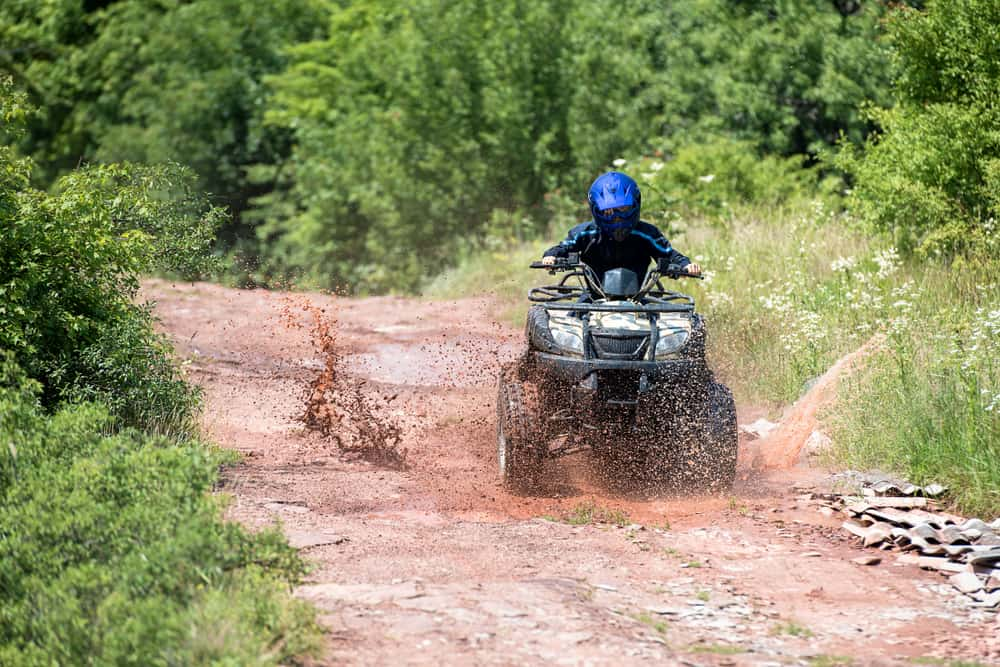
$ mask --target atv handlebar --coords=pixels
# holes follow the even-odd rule
[[[571,270],[579,268],[583,265],[580,259],[579,253],[569,253],[567,257],[554,257],[554,262],[550,264],[540,261],[535,261],[530,264],[530,268],[537,269],[547,269],[553,274],[557,271],[561,271]]]
[[[656,270],[661,276],[676,279],[684,277],[704,280],[704,276],[699,274],[692,274],[687,272],[679,265],[665,262],[662,258],[657,261]]]
[[[553,274],[559,271],[573,270],[585,266],[580,260],[579,253],[571,253],[566,257],[555,257],[554,262],[550,264],[540,261],[531,262],[530,269],[546,269]],[[657,263],[654,271],[660,276],[673,279],[686,278],[692,278],[704,281],[704,275],[688,273],[678,264],[666,263],[661,258]]]

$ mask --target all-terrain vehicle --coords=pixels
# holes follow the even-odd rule
[[[527,349],[517,362],[503,368],[499,383],[497,414],[498,465],[505,485],[523,491],[536,486],[544,460],[588,449],[611,481],[701,490],[728,489],[734,479],[737,453],[736,407],[730,389],[716,381],[705,360],[706,326],[691,296],[663,288],[662,278],[696,277],[660,260],[640,286],[636,273],[627,269],[612,269],[600,277],[575,254],[549,265],[533,262],[530,267],[564,274],[558,283],[532,288],[526,326]]]

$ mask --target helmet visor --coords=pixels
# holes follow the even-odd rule
[[[638,208],[634,205],[626,205],[605,209],[595,209],[595,216],[601,224],[615,225],[619,223],[627,224]]]

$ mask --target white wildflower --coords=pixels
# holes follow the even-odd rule
[[[626,165],[627,161],[623,158],[618,158],[614,160],[613,159],[612,165],[615,167],[620,168]]]
[[[713,182],[715,178],[715,174],[709,174],[707,175],[701,176],[697,179],[701,182],[705,183],[709,183]]]
[[[875,254],[874,260],[879,267],[877,274],[877,278],[885,278],[896,272],[900,265],[900,258],[897,250],[893,246],[886,249]]]
[[[732,296],[725,292],[709,292],[707,296],[710,303],[713,308],[730,307],[734,305],[734,300]]]
[[[654,172],[658,172],[664,168],[664,163],[660,161],[655,161],[650,165],[650,169]]]
[[[854,268],[857,263],[856,259],[852,256],[846,257],[839,257],[832,262],[831,261],[830,267],[831,271],[836,272],[842,271],[846,272]]]

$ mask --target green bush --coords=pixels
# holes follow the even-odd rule
[[[948,0],[928,3],[926,11],[902,10],[894,13],[889,30],[899,73],[896,108],[870,110],[870,115],[882,128],[881,133],[870,140],[863,153],[851,147],[840,154],[838,164],[853,175],[853,198],[856,210],[876,228],[890,234],[901,250],[929,254],[952,254],[993,243],[992,251],[996,252],[997,220],[1000,215],[1000,115],[996,92],[1000,84],[1000,5],[990,0]]]
[[[222,520],[223,499],[210,493],[226,456],[188,438],[197,397],[172,365],[167,340],[154,332],[150,307],[135,303],[141,273],[154,267],[190,274],[212,266],[206,258],[219,215],[190,190],[191,174],[172,168],[106,166],[82,170],[58,180],[54,194],[30,188],[31,163],[6,146],[0,147],[0,385],[0,665],[97,664],[283,664],[313,649],[316,635],[312,611],[288,596],[305,567],[277,528],[250,535],[237,525]],[[10,138],[26,115],[25,102],[0,78],[0,115]]]
[[[192,175],[184,168],[107,165],[74,172],[57,181],[53,194],[30,188],[31,162],[17,157],[10,147],[0,148],[0,205],[3,215],[3,232],[0,236],[0,348],[12,352],[17,363],[42,385],[42,402],[49,407],[66,400],[103,400],[125,424],[161,428],[183,428],[197,401],[170,361],[167,340],[153,331],[151,309],[137,302],[140,274],[155,268],[193,276],[214,266],[208,254],[222,213],[209,207],[192,191]],[[25,113],[23,99],[10,93],[9,83],[0,82],[3,115],[14,129]]]
[[[736,210],[749,207],[776,207],[793,204],[817,195],[817,185],[813,171],[803,168],[804,156],[786,158],[775,155],[762,155],[752,142],[717,136],[700,143],[686,143],[662,157],[650,157],[621,162],[620,169],[626,170],[638,180],[643,192],[643,218],[669,227],[678,216],[693,217],[731,218]]]
[[[127,430],[105,436],[113,419],[104,407],[88,403],[65,408],[50,416],[42,413],[34,392],[37,387],[5,356],[0,373],[0,499],[0,663],[7,665],[52,664],[201,664],[218,660],[234,664],[278,664],[311,648],[315,634],[308,608],[288,600],[288,586],[301,576],[304,566],[276,529],[250,536],[235,524],[221,521],[221,499],[209,494],[223,456],[193,442],[179,442]]]

